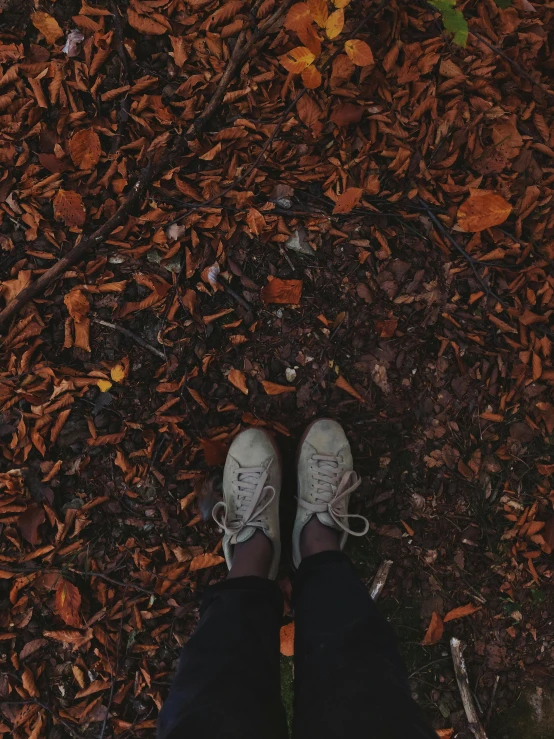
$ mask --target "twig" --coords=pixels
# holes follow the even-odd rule
[[[374,601],[378,599],[385,585],[393,563],[391,560],[384,560],[379,567],[373,581],[370,591],[370,596]]]
[[[165,360],[165,356],[163,352],[155,348],[129,329],[116,324],[93,317],[92,322],[105,327],[115,330],[133,340],[139,345],[157,356]]]
[[[490,701],[484,721],[485,726],[487,726],[489,722],[491,717],[497,691],[500,679],[500,676],[497,674],[495,678],[495,682],[493,688]]]
[[[36,699],[22,700],[7,700],[3,698],[2,703],[6,705],[37,705],[48,713],[61,725],[67,730],[70,735],[76,739],[82,739],[82,735],[77,732],[51,708],[46,704]]]
[[[118,677],[120,662],[120,653],[123,628],[123,621],[125,612],[124,603],[123,601],[118,634],[118,638],[116,648],[116,658],[115,669],[112,674],[112,680],[107,705],[106,711],[99,735],[99,739],[104,739],[105,731],[106,731],[109,714],[114,695],[116,683]],[[125,597],[126,589],[123,594],[123,600]]]
[[[450,642],[451,650],[455,673],[462,701],[470,729],[476,739],[488,739],[482,725],[476,710],[471,692],[467,670],[463,654],[465,646],[459,639],[453,637]]]
[[[459,245],[446,228],[423,199],[419,197],[419,201],[436,228],[447,241],[453,247],[463,256],[470,266],[477,280],[483,289],[487,296],[491,297],[498,301],[503,307],[507,306],[506,302],[490,289],[489,285],[486,283],[477,270],[476,264],[483,264],[473,258],[463,247]]]
[[[543,84],[538,82],[513,59],[498,47],[492,44],[476,31],[470,30],[469,33],[490,49],[492,51],[507,61],[517,73],[521,77],[540,89],[544,93],[554,99],[554,92],[552,91]]]
[[[115,47],[121,63],[121,70],[120,81],[121,85],[130,85],[130,78],[127,54],[125,48],[123,32],[118,8],[115,0],[109,0],[109,5],[113,18],[115,34]],[[118,118],[119,118],[117,134],[112,138],[111,145],[111,154],[116,153],[119,149],[124,129],[129,117],[131,105],[130,104],[130,99],[126,93],[121,99]]]

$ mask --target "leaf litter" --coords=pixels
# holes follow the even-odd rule
[[[380,559],[395,561],[383,598],[421,605],[417,642],[424,642],[414,681],[443,737],[464,729],[453,669],[436,658],[452,635],[470,643],[465,654],[480,703],[499,711],[516,700],[522,679],[545,684],[553,674],[551,556],[554,545],[552,311],[554,307],[552,184],[554,124],[550,75],[552,7],[524,2],[465,6],[462,14],[453,3],[267,2],[162,0],[113,4],[58,0],[8,20],[10,2],[0,5],[0,242],[2,327],[0,521],[0,647],[7,670],[0,679],[1,729],[17,736],[128,735],[151,737],[179,651],[196,625],[198,599],[207,584],[223,576],[219,534],[208,519],[221,491],[221,465],[234,435],[250,424],[274,432],[287,455],[311,418],[332,413],[346,426],[364,483],[353,507],[369,516]],[[292,653],[292,625],[282,632],[282,651]]]

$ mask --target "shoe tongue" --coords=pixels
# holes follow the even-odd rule
[[[319,521],[323,524],[333,529],[340,530],[340,528],[332,518],[328,512],[318,512],[316,515]]]
[[[243,529],[237,534],[232,537],[232,543],[234,544],[243,543],[247,541],[256,533],[257,527],[252,526],[248,526]]]

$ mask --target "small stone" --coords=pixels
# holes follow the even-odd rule
[[[291,383],[296,379],[296,370],[292,368],[286,368],[285,372],[286,380]]]

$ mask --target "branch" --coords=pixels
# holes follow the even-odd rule
[[[462,701],[470,729],[476,739],[487,739],[487,736],[482,726],[473,701],[466,665],[463,656],[463,652],[465,645],[458,639],[454,637],[450,641],[451,650],[455,673]]]
[[[115,330],[133,340],[140,346],[157,356],[165,360],[166,358],[163,352],[155,348],[129,329],[119,325],[93,317],[92,322],[105,327]]]

